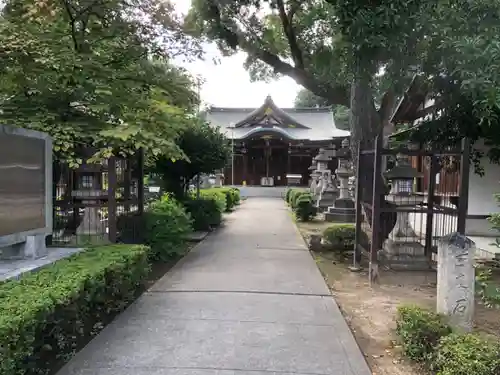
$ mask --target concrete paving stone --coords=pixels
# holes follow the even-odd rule
[[[278,323],[211,321],[194,320],[190,321],[165,319],[129,321],[127,326],[114,326],[104,331],[85,348],[60,374],[79,374],[75,369],[117,367],[124,368],[133,367],[196,368],[227,369],[239,369],[251,371],[270,371],[300,373],[329,374],[348,373],[351,365],[337,334],[336,327],[328,326],[293,325]]]
[[[127,368],[110,368],[88,369],[82,369],[70,375],[319,375],[321,374],[307,373],[302,373],[273,372],[263,371],[248,371],[236,369],[228,370],[206,369],[184,368],[142,367],[144,368],[132,367]],[[337,373],[334,375],[351,375],[350,368],[346,372],[342,373],[342,372]]]
[[[322,295],[328,295],[329,291],[322,278],[313,259],[308,252],[258,249],[239,257],[232,257],[216,255],[189,255],[182,264],[172,270],[152,287],[152,291],[192,290],[197,291],[219,291],[262,292]]]
[[[117,320],[117,325],[122,326],[127,325],[129,321],[154,319],[213,320],[276,323],[317,325],[334,325],[338,318],[338,311],[331,297],[282,295],[245,293],[205,293],[176,292],[172,293],[146,293],[140,298],[123,314]]]

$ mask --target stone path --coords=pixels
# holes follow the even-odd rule
[[[224,227],[195,247],[190,253],[79,353],[58,375],[260,375],[264,374],[345,375],[370,375],[370,370],[313,260],[300,237],[282,200],[274,198],[250,198],[235,212],[230,214]]]

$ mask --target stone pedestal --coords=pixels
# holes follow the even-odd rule
[[[352,173],[347,164],[347,160],[343,159],[339,159],[339,166],[337,170],[337,177],[340,181],[339,192],[339,196],[331,207],[328,207],[328,210],[325,214],[325,220],[331,222],[355,223],[355,203],[349,195],[349,185],[348,180]]]
[[[420,240],[409,223],[409,212],[398,212],[395,226],[389,235],[387,240],[383,243],[383,250],[380,255],[391,268],[396,269],[425,270],[430,269],[430,261],[425,254],[425,249]],[[423,201],[423,197],[412,195],[404,195],[390,194],[385,198],[389,201],[394,203],[398,206],[403,205],[407,205],[411,199],[412,205],[417,205]]]
[[[334,205],[327,208],[329,209],[325,213],[325,220],[329,222],[346,223],[355,223],[355,205],[353,200],[349,199],[344,199],[339,197],[339,198],[335,200]]]
[[[95,235],[102,234],[105,232],[102,224],[100,219],[99,208],[97,207],[86,207],[84,210],[84,214],[81,222],[77,229],[76,234],[79,235]],[[96,203],[94,202],[84,202],[82,203]]]
[[[48,253],[45,240],[46,236],[45,234],[37,234],[37,235],[26,236],[26,241],[0,249],[0,260],[5,260],[34,259],[46,256]]]
[[[450,322],[453,325],[467,331],[471,330],[473,325],[475,284],[475,272],[474,263],[475,243],[465,236],[458,233],[454,233],[442,238],[438,246],[437,298],[437,312],[449,316]]]

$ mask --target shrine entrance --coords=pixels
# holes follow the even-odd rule
[[[278,186],[282,186],[286,185],[286,176],[288,169],[288,144],[282,140],[278,139],[270,139],[264,137],[247,141],[247,147],[248,151],[247,156],[247,179],[246,181],[248,185]]]

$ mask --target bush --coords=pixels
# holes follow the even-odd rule
[[[212,199],[216,202],[217,206],[221,212],[226,212],[227,210],[227,195],[219,189],[214,188],[212,189],[204,189],[200,190],[200,197],[206,199]]]
[[[117,313],[123,311],[128,304],[134,300],[146,280],[149,270],[147,258],[149,248],[141,246],[114,245],[94,248],[59,261],[37,272],[25,274],[18,280],[11,280],[0,284],[0,375],[27,374],[46,374],[57,364],[70,358],[74,351],[84,338],[97,334],[104,324]]]
[[[288,188],[286,191],[285,199],[286,203],[290,204],[290,201],[292,193],[295,189],[293,188]]]
[[[297,218],[301,221],[310,221],[316,214],[316,208],[313,201],[312,195],[309,193],[304,193],[297,196],[294,208],[294,212]]]
[[[327,243],[331,245],[332,249],[338,251],[342,252],[353,249],[355,240],[355,224],[333,224],[333,225],[325,229],[323,233],[323,237]]]
[[[311,194],[307,192],[307,191],[299,189],[294,189],[290,194],[290,201],[289,203],[292,209],[295,209],[299,197],[305,194]],[[311,197],[312,199],[312,194]]]
[[[445,336],[451,333],[451,329],[444,321],[443,317],[433,312],[414,306],[399,306],[396,323],[397,325],[396,332],[401,342],[405,355],[411,359],[417,361],[427,361],[437,346],[440,339]]]
[[[185,243],[188,236],[192,231],[192,221],[182,205],[174,199],[167,195],[164,195],[161,200],[153,202],[148,208],[146,212],[142,215],[135,213],[120,216],[117,223],[119,232],[118,240],[123,243],[134,244],[144,244],[151,247],[150,256],[150,261],[165,261],[184,254],[185,250]]]
[[[496,375],[500,374],[500,346],[499,342],[488,339],[477,334],[454,333],[441,338],[436,353],[433,357],[433,369],[438,370],[438,375]]]
[[[225,211],[229,212],[233,210],[236,205],[240,204],[240,193],[239,189],[230,187],[215,187],[217,188],[205,189],[201,190],[205,193],[216,192],[224,194],[225,200],[226,200]]]
[[[219,226],[222,220],[222,213],[216,200],[212,198],[191,199],[185,200],[184,205],[187,212],[191,217],[193,221],[192,226],[195,231],[201,231],[210,230],[212,227]]]

